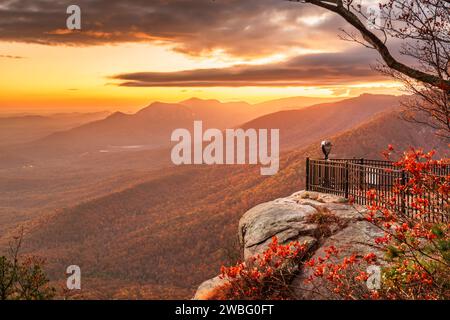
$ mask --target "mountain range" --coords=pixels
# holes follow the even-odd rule
[[[193,98],[176,103],[169,103],[155,102],[133,114],[118,112],[113,113],[104,118],[98,117],[79,126],[75,126],[69,130],[56,130],[52,133],[34,140],[24,139],[14,142],[25,142],[2,150],[4,159],[8,154],[8,164],[14,163],[13,155],[27,156],[35,162],[38,158],[46,161],[50,158],[72,157],[87,153],[151,149],[166,148],[170,146],[170,133],[176,128],[191,128],[194,120],[202,120],[206,127],[222,129],[234,127],[258,117],[275,111],[296,108],[303,108],[310,102],[319,102],[334,101],[339,99],[292,97],[290,98],[280,99],[253,105],[245,102],[227,102],[223,103],[217,100],[205,100]],[[4,130],[9,132],[14,125],[16,119],[4,118]],[[12,134],[23,127],[19,127],[13,130]],[[2,129],[2,123],[0,118],[0,132]],[[0,167],[3,165],[0,157]],[[47,119],[41,116],[42,120]]]
[[[389,143],[401,150],[411,146],[423,146],[443,151],[447,144],[435,136],[431,129],[403,121],[400,116],[399,96],[363,95],[359,97],[259,115],[247,120],[247,110],[254,107],[244,103],[220,104],[216,102],[191,99],[178,104],[153,104],[134,114],[114,113],[105,118],[7,150],[12,157],[19,149],[25,161],[35,161],[34,167],[5,165],[0,171],[4,179],[0,180],[0,248],[5,246],[20,224],[25,227],[24,252],[46,257],[47,271],[55,283],[63,283],[65,266],[72,264],[80,265],[83,273],[83,289],[78,298],[190,298],[200,282],[215,275],[222,264],[233,263],[237,256],[235,241],[238,220],[246,210],[260,203],[285,196],[305,187],[305,157],[321,157],[320,141],[326,138],[333,142],[332,158],[378,158]],[[192,121],[200,119],[210,124],[248,128],[280,128],[282,149],[280,171],[275,176],[260,176],[258,166],[241,165],[229,166],[173,166],[170,162],[170,146],[166,141],[173,126],[192,126]],[[148,148],[133,148],[115,152],[113,146],[133,146],[152,145]],[[33,160],[37,151],[41,150],[42,161]],[[233,117],[223,117],[228,107]],[[208,106],[212,106],[219,111],[212,113]]]
[[[81,126],[83,124],[97,120],[103,119],[110,114],[106,110],[105,112],[85,113],[69,113],[65,114],[39,115],[0,116],[0,147],[6,145],[10,145],[28,142],[42,138],[54,132],[67,130],[73,128]]]
[[[400,97],[363,95],[338,102],[319,104],[307,108],[299,101],[301,97],[271,101],[254,106],[244,102],[222,103],[216,100],[189,99],[176,104],[156,102],[133,114],[116,112],[103,119],[91,122],[69,130],[54,133],[39,140],[17,146],[6,152],[28,156],[34,160],[41,159],[46,161],[50,158],[67,157],[71,158],[101,152],[152,150],[171,147],[170,135],[172,131],[178,128],[192,129],[193,120],[202,120],[205,128],[216,128],[221,129],[237,127],[248,128],[281,128],[281,148],[300,146],[321,137],[325,137],[335,132],[347,129],[360,122],[368,119],[378,113],[398,105]],[[299,106],[297,110],[282,110],[291,108],[295,102]],[[284,111],[266,114],[270,110],[280,110]]]

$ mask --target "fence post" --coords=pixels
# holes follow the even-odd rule
[[[306,191],[309,191],[310,189],[310,185],[309,187],[310,181],[310,159],[308,156],[306,159],[306,187]]]
[[[349,163],[350,162],[346,161],[345,166],[345,198],[348,199],[349,197]]]
[[[364,167],[363,169],[364,162],[364,158],[360,158],[360,162],[359,179],[359,189],[362,190],[363,190],[364,180]]]
[[[401,196],[401,210],[402,214],[406,215],[406,199],[407,195],[403,188],[402,187]],[[402,170],[401,173],[401,186],[404,187],[406,186],[406,174],[404,170]]]

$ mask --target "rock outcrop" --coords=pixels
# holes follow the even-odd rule
[[[305,244],[311,256],[323,256],[323,249],[332,245],[339,247],[344,255],[350,255],[354,253],[358,255],[362,255],[375,250],[370,244],[375,237],[381,236],[380,230],[364,220],[364,207],[351,205],[343,198],[332,195],[306,191],[300,191],[288,197],[261,204],[247,211],[240,220],[238,233],[240,242],[244,255],[245,260],[266,250],[275,235],[278,239],[278,243],[285,244],[295,240]],[[201,299],[208,296],[208,292],[224,284],[224,280],[217,277],[203,283],[198,289],[194,299]],[[294,287],[300,287],[306,274],[301,274],[294,279]],[[304,299],[317,298],[312,295],[299,294],[299,298]]]
[[[223,285],[228,281],[224,279],[222,279],[218,276],[217,276],[202,283],[198,288],[193,299],[196,300],[203,300],[208,299],[208,298],[213,290]]]

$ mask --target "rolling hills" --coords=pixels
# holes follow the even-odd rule
[[[75,120],[81,121],[81,116],[58,115],[51,117],[29,117],[0,119],[0,133],[5,133],[0,140],[0,167],[7,167],[13,165],[16,160],[21,166],[28,162],[35,162],[39,160],[47,161],[56,158],[73,158],[85,153],[108,152],[132,150],[132,151],[165,148],[170,146],[170,133],[177,128],[191,128],[193,120],[203,120],[205,127],[222,129],[235,127],[260,116],[281,110],[296,108],[303,108],[314,102],[334,101],[339,99],[292,97],[259,103],[254,105],[244,102],[221,102],[217,100],[205,100],[193,98],[176,103],[167,103],[155,102],[133,114],[116,112],[108,116],[104,113],[91,114],[91,118],[87,118],[77,126]],[[8,142],[9,148],[1,148],[3,140]],[[52,128],[47,122],[52,121]],[[19,134],[19,130],[24,131]]]
[[[0,146],[11,145],[22,143],[30,142],[44,137],[55,132],[68,130],[82,125],[86,123],[102,119],[108,116],[110,112],[97,112],[93,113],[77,113],[42,115],[0,116]]]
[[[280,140],[282,149],[286,149],[303,146],[319,139],[324,139],[337,133],[345,131],[361,123],[366,121],[383,112],[394,109],[399,107],[400,97],[385,95],[376,95],[364,94],[360,96],[336,102],[316,105],[298,110],[281,111],[260,117],[247,123],[242,126],[244,128],[280,128]]]
[[[62,281],[64,266],[77,263],[82,268],[85,279],[82,296],[131,298],[137,285],[146,289],[141,298],[151,297],[168,298],[189,298],[198,283],[216,274],[221,263],[229,263],[234,250],[233,245],[239,218],[246,210],[259,203],[287,195],[304,187],[304,162],[306,156],[320,157],[319,143],[321,136],[317,135],[312,138],[300,141],[295,149],[286,150],[281,156],[281,168],[278,174],[270,177],[261,177],[257,166],[222,166],[170,167],[141,174],[142,181],[121,190],[112,190],[109,194],[35,218],[26,223],[26,251],[47,258],[49,272],[53,279]],[[335,145],[331,156],[340,158],[355,157],[380,158],[380,153],[389,143],[401,150],[411,145],[433,147],[444,150],[447,144],[434,136],[432,131],[401,120],[397,109],[376,107],[379,103],[373,105],[377,112],[357,114],[357,104],[349,103],[347,118],[354,114],[359,119],[347,126],[345,120],[339,120],[334,132],[327,136]],[[297,128],[294,121],[284,128],[286,137],[302,137],[301,127]],[[324,121],[320,112],[315,111],[309,121]],[[279,114],[274,114],[263,118],[266,126],[271,116],[278,120]],[[316,127],[336,118],[337,114],[333,116],[324,116],[327,120]],[[0,242],[6,244],[4,236]]]

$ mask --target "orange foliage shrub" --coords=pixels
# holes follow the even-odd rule
[[[338,259],[338,252],[336,248],[328,248],[327,255],[318,262],[309,259],[304,266],[312,269],[312,275],[306,280],[316,287],[327,288],[332,297],[348,299],[450,299],[450,227],[449,206],[450,174],[437,174],[441,167],[450,165],[448,159],[433,160],[433,152],[425,153],[421,150],[412,149],[403,154],[399,161],[395,163],[396,168],[402,170],[408,179],[401,184],[399,180],[394,187],[394,196],[387,198],[381,193],[374,190],[367,191],[368,205],[367,221],[384,231],[384,236],[374,239],[374,244],[386,254],[386,264],[382,267],[381,284],[379,290],[370,290],[365,283],[368,278],[364,265],[375,262],[376,257],[373,253],[360,260],[354,256]],[[407,212],[399,209],[404,201],[408,202],[408,206],[414,210]],[[387,153],[393,152],[391,145]],[[405,200],[405,194],[409,194],[407,200]],[[439,212],[435,208],[442,208]]]
[[[239,300],[244,299],[260,300],[275,299],[288,299],[292,297],[289,286],[290,281],[292,277],[298,269],[298,262],[304,254],[306,250],[305,245],[301,244],[297,241],[283,245],[279,244],[277,238],[273,236],[272,241],[269,247],[264,253],[254,256],[246,262],[239,262],[234,266],[221,268],[221,278],[227,280],[227,283],[210,296],[211,299],[235,299]]]

